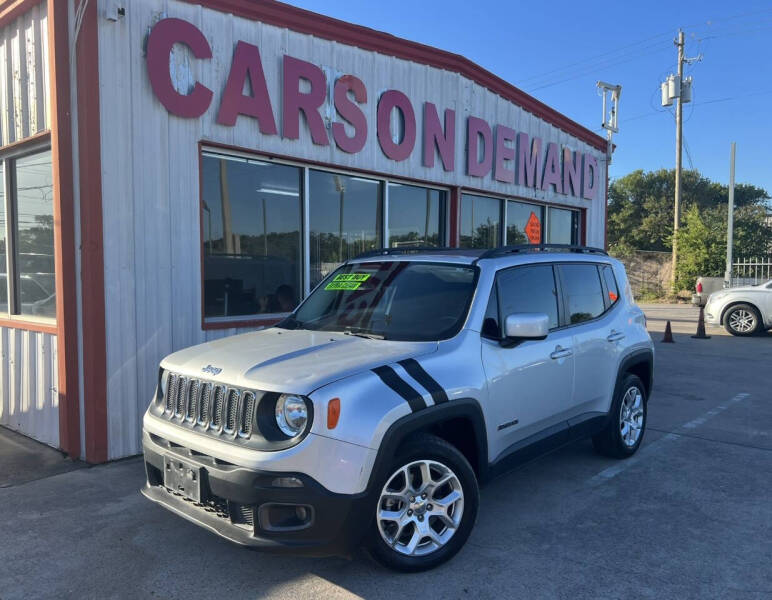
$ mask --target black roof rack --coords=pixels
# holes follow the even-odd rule
[[[368,251],[355,256],[352,260],[382,256],[388,256],[412,254],[422,254],[426,253],[430,254],[449,253],[462,254],[474,256],[480,254],[484,250],[475,249],[426,246],[407,246],[396,248],[384,248]]]
[[[598,254],[608,256],[608,254],[604,249],[579,245],[561,244],[528,244],[526,245],[515,245],[499,247],[490,249],[481,254],[477,260],[500,257],[511,254],[531,252],[549,251],[575,253]]]

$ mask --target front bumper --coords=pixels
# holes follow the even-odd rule
[[[371,516],[367,494],[340,494],[329,491],[306,474],[262,471],[244,468],[191,450],[144,431],[143,447],[147,481],[142,491],[143,495],[186,519],[238,544],[259,549],[315,555],[333,555],[348,554],[361,540]],[[164,486],[165,458],[179,460],[200,470],[200,501],[196,502],[171,491]],[[291,478],[295,487],[281,487]]]

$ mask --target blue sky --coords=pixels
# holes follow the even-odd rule
[[[686,74],[694,76],[693,103],[684,105],[684,168],[694,167],[713,180],[727,183],[730,142],[737,141],[736,181],[759,185],[772,194],[772,116],[772,7],[768,0],[752,0],[732,3],[709,0],[655,1],[614,3],[585,1],[523,2],[439,0],[393,0],[386,2],[355,0],[291,0],[291,4],[463,55],[589,128],[600,132],[601,102],[594,83],[600,79],[623,86],[619,115],[620,133],[615,136],[617,146],[610,174],[616,178],[636,169],[673,168],[675,161],[675,129],[673,115],[660,107],[659,84],[671,72],[675,72],[677,54],[673,41],[680,26],[685,30],[687,58],[703,53],[703,60],[686,68]]]

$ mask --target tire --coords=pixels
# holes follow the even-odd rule
[[[621,459],[630,457],[638,450],[644,436],[647,419],[647,402],[646,389],[639,377],[628,373],[623,377],[621,385],[617,389],[610,411],[608,423],[604,429],[592,438],[594,448],[603,455]]]
[[[377,495],[372,506],[374,516],[367,534],[366,543],[371,555],[384,566],[400,571],[415,572],[431,569],[447,561],[457,553],[468,539],[476,519],[479,503],[479,490],[476,476],[468,461],[454,446],[436,436],[423,434],[411,439],[401,446],[384,479],[379,482]],[[425,473],[429,474],[429,482],[425,481]]]
[[[761,323],[761,318],[756,308],[749,304],[737,304],[730,307],[726,312],[724,316],[724,325],[726,330],[731,334],[737,336],[749,336],[754,334],[760,329]]]

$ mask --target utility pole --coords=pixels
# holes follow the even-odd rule
[[[682,94],[679,92],[676,102],[676,157],[675,180],[674,217],[674,225],[672,247],[672,265],[671,288],[672,293],[676,294],[676,273],[678,249],[678,241],[677,239],[680,223],[681,182],[682,160]],[[683,81],[684,47],[685,43],[683,30],[679,30],[676,45],[678,49],[678,62],[677,73],[679,85]]]
[[[724,282],[724,287],[731,287],[731,283],[733,255],[733,222],[734,200],[735,174],[735,163],[736,143],[732,141],[730,153],[730,175],[728,195],[728,216],[727,239],[726,268]]]
[[[671,290],[675,295],[676,289],[676,269],[678,258],[678,247],[677,238],[680,222],[682,160],[682,146],[683,104],[691,101],[691,87],[692,81],[691,77],[683,78],[684,64],[689,64],[702,60],[702,55],[692,58],[685,58],[685,38],[683,30],[679,29],[677,38],[674,43],[678,50],[678,56],[677,75],[671,75],[661,84],[662,100],[662,106],[671,106],[674,100],[676,101],[676,156],[674,206],[674,220],[672,250],[672,263]]]

